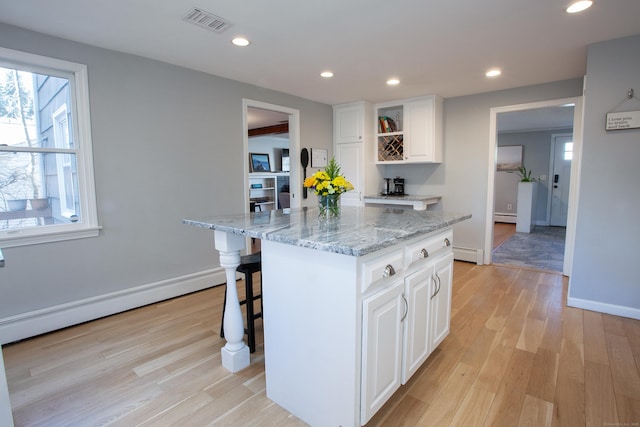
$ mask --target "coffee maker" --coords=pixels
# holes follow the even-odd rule
[[[381,194],[384,195],[389,195],[393,194],[393,193],[391,185],[391,178],[384,178],[384,182],[383,187]]]
[[[404,195],[404,179],[400,178],[401,177],[397,177],[393,179],[394,185],[394,194],[397,195]]]

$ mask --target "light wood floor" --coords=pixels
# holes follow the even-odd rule
[[[484,266],[455,262],[451,333],[406,386],[402,387],[371,421],[369,426],[577,426],[638,425],[640,421],[640,321],[565,307],[567,279],[559,275],[506,267]],[[250,367],[234,376],[220,366],[220,349],[224,342],[218,337],[223,288],[219,287],[69,328],[4,347],[4,355],[16,426],[172,426],[236,425],[241,426],[299,426],[304,424],[266,398],[261,336]]]
[[[494,237],[493,248],[494,250],[500,246],[503,243],[510,237],[516,233],[516,224],[508,223],[504,223],[494,222],[494,231],[493,235]]]

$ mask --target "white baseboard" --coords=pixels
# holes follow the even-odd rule
[[[226,282],[226,274],[223,268],[218,268],[147,284],[133,288],[29,312],[0,319],[0,345],[16,341],[117,313],[204,289]]]
[[[484,257],[484,251],[479,249],[469,248],[455,247],[453,248],[454,256],[455,260],[463,261],[476,263],[478,265],[483,265]]]
[[[514,213],[495,213],[494,216],[494,222],[510,223],[514,223],[514,225],[517,221],[517,215]]]
[[[608,314],[640,320],[640,309],[615,305],[594,301],[568,297],[567,302],[567,306]]]

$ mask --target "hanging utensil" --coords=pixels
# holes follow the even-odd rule
[[[303,168],[303,183],[306,178],[306,169],[308,165],[309,161],[309,153],[306,147],[301,150],[301,164]],[[303,198],[306,199],[307,197],[307,186],[306,188],[303,184]]]

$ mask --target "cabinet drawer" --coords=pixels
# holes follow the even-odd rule
[[[394,251],[364,262],[362,270],[363,270],[362,292],[365,292],[373,284],[381,281],[390,277],[396,278],[404,269],[404,254],[402,248]],[[393,270],[394,274],[390,274]]]
[[[410,265],[417,261],[425,258],[429,258],[438,253],[444,250],[452,250],[452,230],[449,230],[426,239],[414,243],[407,246],[407,264]]]

